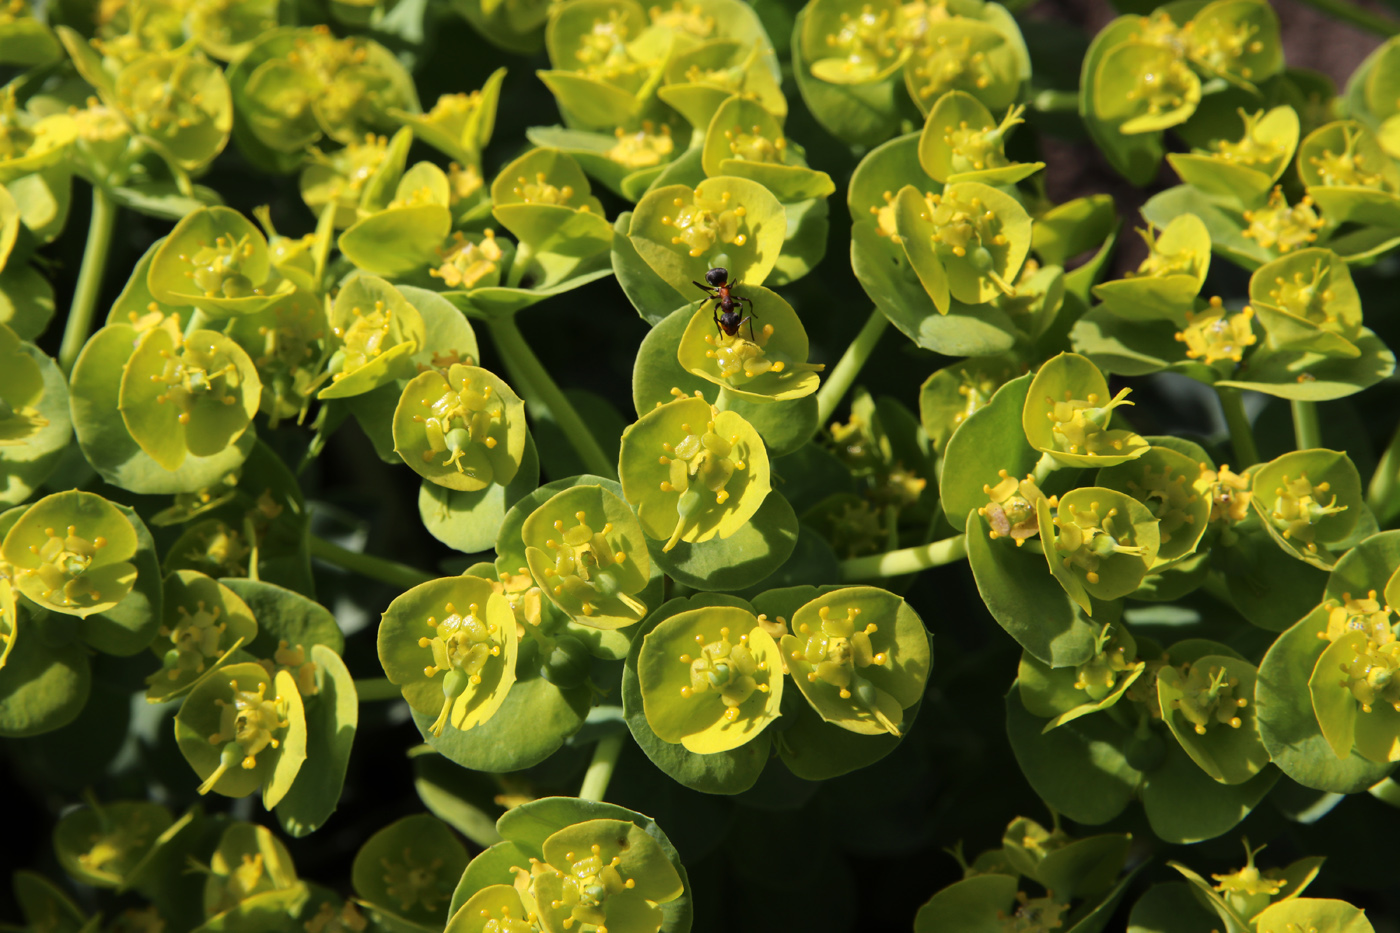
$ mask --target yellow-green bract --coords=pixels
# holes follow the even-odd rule
[[[131,591],[137,575],[133,562],[139,544],[134,527],[114,505],[96,494],[74,490],[50,495],[29,507],[5,536],[0,553],[14,568],[14,580],[19,591],[40,605],[56,612],[84,617],[112,608]]]
[[[482,490],[493,483],[505,485],[514,477],[526,449],[525,405],[503,380],[486,370],[475,366],[454,364],[445,372],[433,369],[420,374],[405,385],[393,418],[393,433],[396,453],[417,473],[443,487],[463,491]]]

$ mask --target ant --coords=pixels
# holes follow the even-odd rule
[[[732,287],[728,281],[728,269],[721,267],[717,267],[706,271],[705,278],[706,284],[694,281],[695,285],[704,291],[715,304],[714,323],[723,334],[733,337],[744,323],[749,323],[750,339],[754,339],[752,319],[755,314],[752,300],[732,294]],[[741,317],[743,302],[749,305],[749,315]]]

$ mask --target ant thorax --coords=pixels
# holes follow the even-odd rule
[[[726,328],[726,332],[719,334],[706,334],[705,340],[712,347],[706,351],[706,356],[717,361],[721,376],[725,378],[746,377],[755,377],[767,372],[782,372],[786,365],[783,361],[767,358],[765,348],[775,330],[770,323],[755,331],[753,340],[741,335],[737,326],[739,316],[736,312],[721,315],[721,326]],[[727,328],[732,318],[735,322],[735,334],[728,333]]]

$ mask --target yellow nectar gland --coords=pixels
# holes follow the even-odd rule
[[[989,539],[995,540],[1001,537],[1010,537],[1019,548],[1028,539],[1040,534],[1036,503],[1045,497],[1035,482],[1032,474],[1027,474],[1024,480],[1015,480],[1006,469],[998,470],[999,481],[996,485],[984,484],[983,491],[990,500],[988,504],[978,509],[978,514],[985,518],[990,526]],[[1052,507],[1057,504],[1057,497],[1049,500]]]
[[[1148,277],[1163,277],[1169,275],[1183,274],[1196,275],[1202,258],[1190,250],[1184,249],[1169,253],[1161,250],[1161,241],[1155,234],[1155,228],[1150,222],[1147,228],[1138,228],[1137,232],[1147,245],[1149,254],[1140,264],[1137,270],[1126,273],[1123,278]]]
[[[179,619],[173,628],[163,625],[159,628],[159,634],[170,639],[174,647],[166,656],[167,677],[172,681],[178,680],[184,672],[201,673],[205,670],[205,661],[221,655],[220,647],[226,623],[218,621],[223,607],[216,606],[211,610],[207,610],[203,600],[197,602],[196,611],[192,614],[183,606],[177,606]]]
[[[896,216],[893,193],[887,190],[882,193],[883,205],[871,205],[868,212],[875,217],[877,234],[882,237],[889,237],[895,242],[899,242],[897,233]]]
[[[1250,324],[1255,314],[1251,306],[1245,306],[1239,313],[1231,315],[1223,306],[1220,298],[1212,296],[1207,310],[1198,313],[1186,311],[1187,328],[1175,334],[1175,340],[1186,344],[1185,354],[1189,359],[1198,360],[1208,365],[1227,360],[1237,363],[1243,359],[1244,350],[1258,342]]]
[[[943,136],[943,143],[951,152],[954,172],[979,171],[1004,167],[1011,164],[1004,153],[1006,136],[1012,128],[1023,122],[1022,115],[1025,109],[1023,105],[1017,105],[1010,108],[1000,124],[972,127],[965,119]]]
[[[337,381],[368,364],[394,345],[391,339],[394,311],[381,300],[377,300],[368,313],[359,307],[353,307],[351,313],[352,319],[347,327],[334,327],[331,332],[343,341],[343,362],[340,372],[333,374],[332,381]]]
[[[1326,330],[1337,331],[1344,325],[1332,304],[1336,295],[1328,285],[1331,279],[1331,267],[1318,259],[1307,273],[1297,269],[1289,279],[1277,275],[1268,293],[1272,304],[1295,316],[1311,322]]]
[[[691,203],[682,198],[674,198],[673,205],[677,210],[674,216],[666,215],[661,218],[661,225],[675,228],[676,233],[671,239],[671,244],[687,246],[689,257],[698,258],[724,245],[745,246],[749,236],[741,231],[747,212],[743,205],[731,206],[732,194],[728,191],[722,192],[718,198],[703,196],[697,187]]]
[[[504,405],[488,383],[477,388],[469,380],[459,391],[450,387],[432,399],[420,399],[420,404],[432,413],[428,415],[413,415],[413,422],[423,424],[427,448],[419,453],[423,463],[435,463],[439,454],[447,454],[440,466],[451,466],[464,475],[488,484],[495,473],[486,451],[496,448],[507,430]]]
[[[353,902],[347,902],[337,910],[329,901],[321,903],[317,913],[303,925],[308,933],[362,933],[368,926],[368,922]]]
[[[1235,696],[1234,691],[1239,685],[1238,678],[1230,677],[1224,667],[1214,666],[1204,668],[1198,665],[1182,665],[1181,672],[1185,678],[1182,688],[1183,696],[1172,701],[1171,708],[1181,713],[1198,735],[1205,735],[1210,725],[1218,722],[1236,730],[1243,724],[1238,712],[1248,706],[1249,700],[1242,696]]]
[[[1346,186],[1385,189],[1390,187],[1381,173],[1373,170],[1366,156],[1355,151],[1362,132],[1358,127],[1343,124],[1341,130],[1343,137],[1343,148],[1339,153],[1327,148],[1319,156],[1312,156],[1308,159],[1323,186]],[[1375,169],[1381,169],[1382,165],[1376,165]]]
[[[297,685],[299,694],[304,698],[316,695],[319,691],[316,676],[319,668],[316,662],[307,659],[307,653],[303,645],[299,644],[292,648],[287,639],[280,639],[271,659],[262,659],[258,661],[271,678],[275,678],[276,673],[284,670],[291,674]]]
[[[184,426],[191,422],[193,409],[201,402],[211,401],[230,407],[239,402],[238,392],[242,384],[242,378],[236,365],[230,361],[221,367],[209,369],[212,360],[202,353],[192,352],[186,343],[175,354],[165,350],[159,351],[163,361],[161,372],[148,376],[151,382],[163,384],[166,389],[154,399],[159,404],[170,404],[178,408],[177,421]]]
[[[824,43],[834,56],[841,59],[840,68],[842,73],[851,77],[876,75],[900,55],[902,48],[899,33],[890,10],[884,9],[876,12],[871,4],[864,4],[856,15],[846,12],[841,13],[837,30],[824,36]]]
[[[404,847],[400,860],[392,860],[386,857],[380,859],[386,893],[397,902],[400,909],[406,911],[418,906],[427,911],[435,911],[439,905],[450,898],[450,893],[455,880],[451,881],[439,876],[444,860],[437,857],[425,862],[415,859],[410,848]]]
[[[650,121],[643,121],[641,128],[629,132],[620,127],[615,128],[616,144],[604,154],[607,158],[629,169],[636,170],[653,167],[669,161],[674,152],[674,144],[670,125],[662,124],[659,129]]]
[[[1195,487],[1187,482],[1188,478],[1185,473],[1179,473],[1173,478],[1171,466],[1164,466],[1160,474],[1154,473],[1150,465],[1143,465],[1141,483],[1129,479],[1127,485],[1130,491],[1151,510],[1159,520],[1160,543],[1165,544],[1171,540],[1173,533],[1186,525],[1195,525],[1195,516],[1187,511],[1188,507],[1200,499]]]
[[[876,701],[876,689],[859,671],[865,667],[885,665],[889,659],[886,653],[875,651],[871,637],[879,631],[876,623],[869,623],[860,630],[855,627],[861,608],[848,606],[844,618],[833,617],[829,605],[819,608],[820,626],[815,632],[806,622],[798,626],[796,634],[803,647],[790,653],[790,661],[811,665],[805,676],[809,683],[824,683],[835,688],[841,699],[856,699],[890,734],[899,735],[898,724],[891,722],[880,709]]]
[[[256,254],[251,233],[235,240],[226,234],[216,237],[213,246],[203,245],[192,255],[180,254],[178,258],[193,267],[184,273],[205,297],[238,298],[262,294],[242,271],[243,266]]]
[[[686,5],[680,0],[675,0],[668,8],[659,4],[648,8],[647,13],[653,25],[700,39],[710,38],[715,32],[716,17],[706,14],[699,4]]]
[[[1363,598],[1355,600],[1350,593],[1343,593],[1341,605],[1334,605],[1330,611],[1326,630],[1318,633],[1318,638],[1331,641],[1358,633],[1365,639],[1354,647],[1351,658],[1339,665],[1341,676],[1339,684],[1350,691],[1364,712],[1370,713],[1377,703],[1385,703],[1400,712],[1400,646],[1391,617],[1394,610],[1389,605],[1381,606],[1374,589]]]
[[[766,357],[766,347],[776,329],[770,324],[765,324],[754,333],[753,339],[745,338],[739,331],[732,335],[722,333],[705,335],[705,341],[712,349],[706,350],[706,357],[716,361],[720,376],[728,380],[753,378],[768,372],[780,373],[788,368],[784,361]]]
[[[619,869],[621,856],[604,861],[600,844],[594,843],[587,854],[571,851],[565,853],[563,868],[530,858],[529,887],[532,893],[538,891],[538,880],[547,874],[558,879],[562,897],[548,901],[551,910],[568,909],[569,914],[560,925],[566,930],[571,930],[577,925],[592,925],[597,933],[606,932],[608,897],[634,888],[637,882],[631,878],[624,879]],[[524,869],[512,868],[520,875]],[[517,877],[517,887],[524,881]]]
[[[604,80],[633,68],[634,64],[629,54],[627,44],[631,36],[622,10],[610,9],[606,19],[595,19],[589,31],[580,37],[580,44],[575,56],[584,74]]]
[[[1259,125],[1266,112],[1262,110],[1247,114],[1241,107],[1238,112],[1245,125],[1244,133],[1238,141],[1213,140],[1210,144],[1213,157],[1225,162],[1251,167],[1259,166],[1266,170],[1287,158],[1292,150],[1286,146],[1282,136],[1262,138],[1259,133]]]
[[[725,706],[724,720],[733,723],[739,718],[741,705],[755,692],[768,693],[771,687],[766,683],[758,683],[754,677],[758,672],[767,670],[767,664],[756,660],[748,646],[748,634],[741,635],[737,644],[729,641],[730,629],[722,626],[718,640],[707,643],[704,635],[695,635],[695,641],[700,647],[698,657],[683,653],[678,659],[690,667],[690,685],[681,688],[680,693],[686,699],[715,691]]]
[[[1308,553],[1315,554],[1319,552],[1315,540],[1318,522],[1327,517],[1345,511],[1348,506],[1337,506],[1335,493],[1329,499],[1325,495],[1330,492],[1330,484],[1326,482],[1313,484],[1304,471],[1295,481],[1285,474],[1275,492],[1276,500],[1268,514],[1271,524],[1286,539],[1300,543]]]
[[[1088,509],[1080,509],[1073,503],[1062,506],[1053,520],[1058,532],[1055,537],[1055,550],[1065,555],[1060,560],[1066,569],[1079,569],[1090,584],[1099,584],[1101,577],[1099,572],[1107,561],[1119,554],[1140,558],[1146,554],[1145,547],[1122,543],[1131,539],[1132,526],[1119,518],[1118,510],[1111,507],[1104,512],[1099,502],[1093,501]],[[1127,525],[1122,531],[1115,530],[1115,524]]]
[[[30,545],[30,552],[38,556],[41,562],[39,568],[19,570],[23,573],[36,575],[44,587],[43,598],[62,607],[80,607],[100,602],[103,596],[86,577],[86,573],[98,551],[107,546],[106,537],[97,536],[89,540],[78,535],[76,526],[70,525],[62,536],[52,528],[45,528],[47,539],[43,545]]]
[[[429,276],[441,279],[447,287],[469,289],[498,271],[504,252],[496,241],[494,229],[486,229],[480,242],[467,239],[461,231],[455,231],[451,243],[438,250],[442,263],[429,271]]]
[[[660,483],[661,491],[680,493],[677,504],[678,521],[672,536],[663,549],[670,550],[692,525],[692,520],[704,505],[698,489],[705,489],[713,494],[715,504],[723,506],[732,497],[726,486],[736,472],[748,469],[744,458],[748,446],[741,445],[739,435],[723,436],[716,432],[714,421],[710,420],[697,432],[690,423],[681,423],[682,439],[675,444],[664,443],[657,463],[668,467],[668,479]]]
[[[1289,206],[1281,188],[1276,186],[1271,193],[1267,204],[1261,208],[1243,212],[1243,217],[1248,225],[1241,233],[1245,237],[1254,240],[1258,245],[1281,255],[1314,243],[1318,237],[1317,231],[1324,226],[1324,222],[1314,209],[1311,197],[1305,195],[1296,206]]]
[[[1199,465],[1202,471],[1195,487],[1211,497],[1211,510],[1209,521],[1213,523],[1220,522],[1232,524],[1242,521],[1250,514],[1249,504],[1252,498],[1251,481],[1247,473],[1241,474],[1234,473],[1227,464],[1222,464],[1217,471],[1209,469],[1209,464],[1204,462]]]
[[[787,140],[780,134],[770,140],[763,132],[762,127],[754,124],[747,133],[737,124],[731,129],[724,132],[730,152],[734,158],[746,161],[784,165],[787,146]]]
[[[608,538],[614,531],[613,524],[605,522],[597,532],[589,523],[586,512],[578,511],[573,515],[577,524],[569,528],[562,520],[555,520],[554,527],[561,537],[548,539],[545,546],[553,553],[553,563],[544,569],[545,584],[558,597],[577,605],[585,617],[596,614],[601,603],[622,593],[616,569],[627,561],[626,552],[615,548]]]
[[[526,204],[541,204],[555,206],[573,206],[569,204],[575,194],[574,189],[568,185],[557,187],[547,180],[547,173],[537,172],[533,181],[529,181],[525,176],[517,176],[517,185],[511,191]],[[587,211],[589,206],[585,204],[578,207],[579,211]]]
[[[277,697],[267,698],[268,683],[259,681],[256,691],[241,688],[237,679],[228,681],[232,691],[232,703],[216,697],[215,702],[220,709],[220,730],[207,738],[210,745],[223,746],[219,766],[197,789],[201,795],[208,793],[236,760],[244,770],[251,770],[257,766],[257,755],[267,748],[277,749],[281,744],[275,734],[289,727],[286,701]]]
[[[944,262],[969,258],[980,276],[993,283],[1005,296],[1013,297],[1017,294],[1015,285],[1009,282],[995,269],[999,255],[1004,260],[1009,241],[1004,233],[1002,220],[977,197],[963,199],[956,191],[940,193],[927,192],[924,197],[926,209],[919,215],[936,229],[928,236],[934,250]]]
[[[481,928],[484,933],[539,933],[538,915],[527,910],[519,917],[513,917],[510,905],[501,905],[499,915],[488,908],[481,909],[478,915],[486,921]]]
[[[471,687],[479,686],[483,681],[481,673],[491,659],[500,657],[505,636],[485,620],[477,603],[470,604],[465,615],[458,612],[454,604],[448,601],[444,606],[445,616],[441,621],[430,615],[425,621],[435,635],[419,637],[418,647],[431,649],[433,663],[424,668],[424,676],[430,679],[444,672],[443,690],[445,699],[442,710],[430,729],[439,737],[451,717],[451,710],[457,699]]]
[[[1118,681],[1118,677],[1132,669],[1135,658],[1129,656],[1125,646],[1119,643],[1116,627],[1106,623],[1096,637],[1096,651],[1094,656],[1076,668],[1076,679],[1073,685],[1074,689],[1086,691],[1092,700],[1098,701],[1109,695]]]
[[[1113,455],[1126,449],[1126,443],[1133,435],[1126,431],[1106,429],[1113,409],[1120,406],[1135,404],[1126,400],[1131,389],[1124,388],[1104,405],[1097,393],[1089,393],[1084,400],[1075,399],[1071,390],[1064,390],[1062,402],[1046,396],[1044,400],[1049,409],[1045,416],[1052,424],[1052,433],[1056,449],[1075,454],[1096,455]]]
[[[991,73],[986,53],[972,50],[972,38],[966,35],[958,41],[945,35],[939,35],[923,44],[914,52],[918,58],[913,70],[916,91],[922,99],[931,100],[950,90],[965,90],[971,92],[987,89],[991,84]]]

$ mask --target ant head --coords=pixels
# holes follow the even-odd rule
[[[728,276],[728,272],[726,268],[720,267],[709,269],[705,274],[705,281],[712,287],[721,287],[727,284]]]

